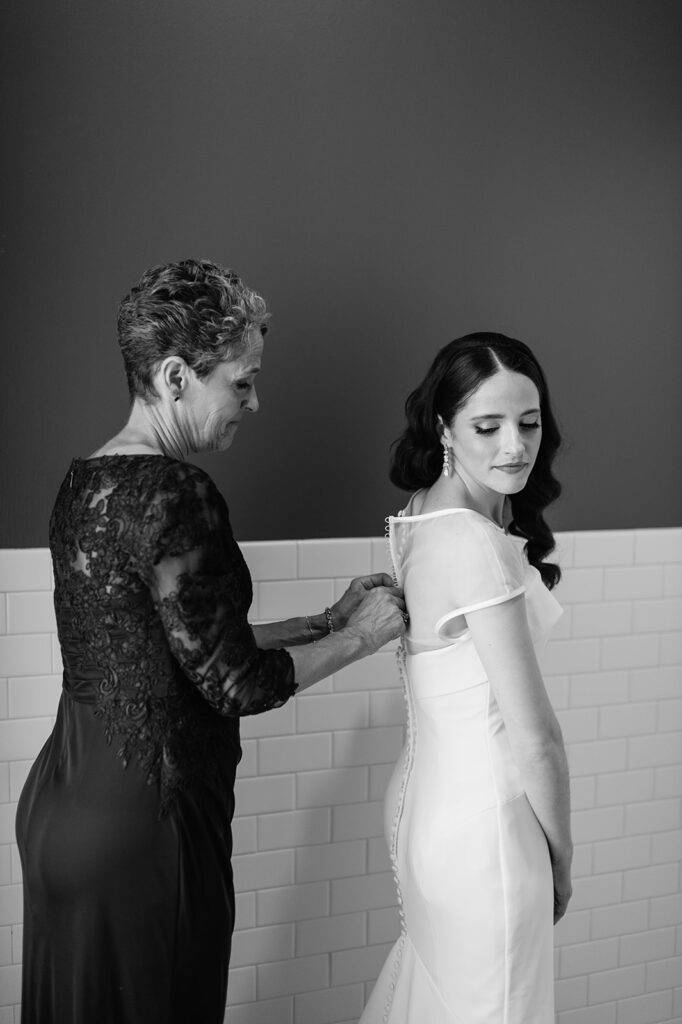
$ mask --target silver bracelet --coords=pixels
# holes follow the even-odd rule
[[[315,638],[313,630],[311,624],[310,617],[306,614],[305,619],[308,629],[310,633],[312,642],[315,643],[317,642]]]
[[[328,634],[334,633],[334,626],[332,612],[330,608],[326,607],[324,611],[328,629]]]

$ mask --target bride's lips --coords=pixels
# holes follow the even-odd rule
[[[494,468],[506,473],[511,474],[516,474],[522,471],[527,468],[528,463],[521,463],[507,464],[494,467]]]

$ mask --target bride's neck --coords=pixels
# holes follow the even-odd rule
[[[425,504],[429,505],[432,511],[438,508],[452,508],[459,507],[468,508],[486,517],[499,526],[505,526],[505,506],[506,496],[480,487],[471,481],[466,481],[461,475],[455,474],[448,477],[441,475],[429,490]]]

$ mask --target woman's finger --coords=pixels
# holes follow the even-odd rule
[[[385,572],[379,572],[356,578],[353,583],[359,582],[366,590],[370,590],[376,587],[392,588],[393,584],[392,578]]]

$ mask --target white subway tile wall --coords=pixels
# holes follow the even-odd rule
[[[548,689],[564,731],[572,772],[575,842],[575,895],[568,914],[556,929],[557,1024],[682,1024],[682,529],[561,533],[557,545],[565,576],[556,593],[567,612],[542,658]],[[404,708],[392,649],[349,667],[276,711],[242,721],[244,755],[238,776],[234,857],[237,915],[226,1019],[231,1024],[342,1024],[356,1021],[398,929],[395,891],[383,837],[382,804],[386,784],[403,740]],[[22,902],[20,867],[14,839],[14,812],[24,778],[53,724],[62,678],[52,605],[49,553],[43,549],[0,551],[0,1024],[19,1024]],[[317,611],[339,594],[351,575],[387,569],[383,538],[247,543],[242,547],[254,579],[254,621]]]

